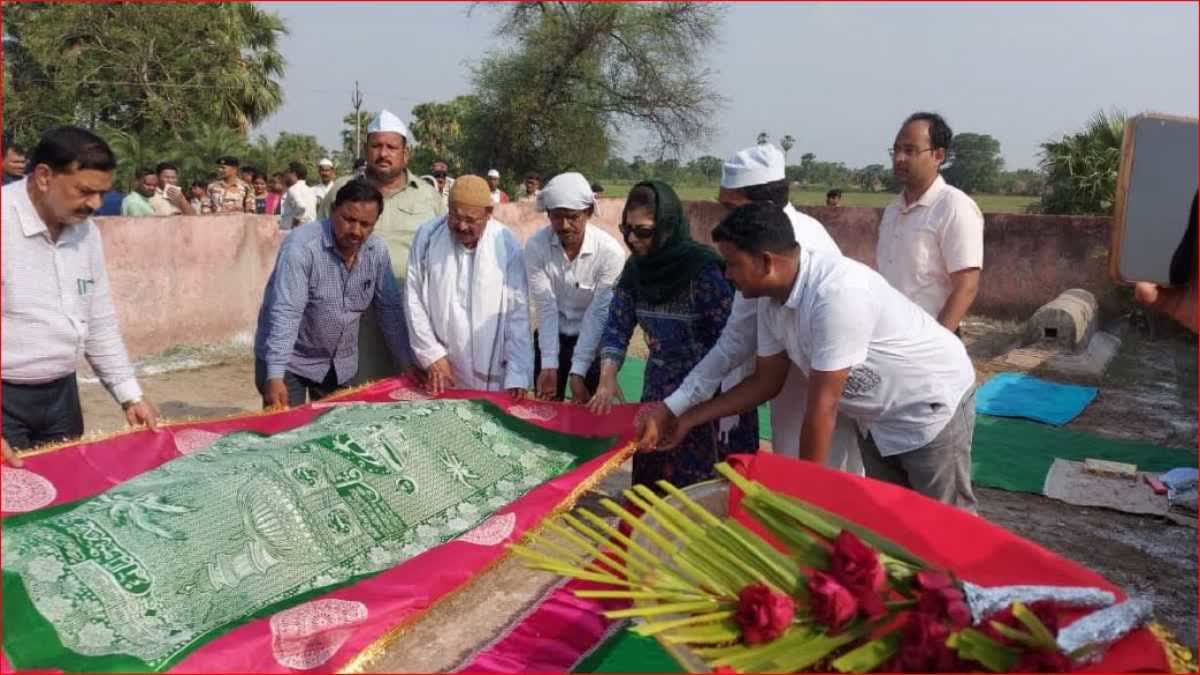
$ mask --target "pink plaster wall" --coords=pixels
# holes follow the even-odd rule
[[[141,218],[105,217],[96,219],[103,239],[113,297],[127,348],[134,358],[161,352],[175,345],[219,343],[253,330],[266,281],[272,271],[281,236],[277,217],[248,215]]]
[[[116,308],[128,349],[135,358],[163,351],[175,345],[217,343],[254,331],[258,308],[282,238],[275,217],[233,215],[165,218],[97,218],[102,233]],[[971,312],[1001,318],[1023,319],[1064,290],[1077,287],[1092,291],[1109,312],[1116,306],[1115,287],[1107,277],[1108,218],[987,213],[985,236],[985,266],[980,294]],[[802,209],[824,223],[845,254],[873,266],[881,209],[808,207]],[[509,226],[523,243],[547,222],[545,214],[536,212],[530,203],[497,206],[495,217]],[[716,202],[689,202],[685,204],[695,239],[711,244],[710,233],[725,212]],[[600,201],[594,221],[621,242],[617,226],[624,200],[607,198]]]
[[[1025,319],[1039,307],[1069,288],[1084,288],[1094,293],[1104,308],[1111,310],[1115,305],[1114,286],[1107,274],[1109,218],[1102,217],[985,213],[985,263],[980,292],[972,309],[972,313],[1002,318]],[[875,267],[875,251],[882,208],[802,207],[803,211],[822,222],[845,254],[870,266]],[[537,213],[528,202],[498,206],[495,217],[511,226],[523,242],[546,223],[545,214]],[[694,238],[711,245],[711,231],[723,216],[726,210],[714,201],[684,203]],[[601,200],[594,220],[620,241],[617,225],[624,200],[607,198]]]

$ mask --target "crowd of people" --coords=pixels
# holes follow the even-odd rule
[[[773,451],[902,485],[962,509],[975,510],[969,462],[975,418],[975,372],[958,331],[978,292],[983,259],[983,216],[975,202],[939,175],[953,136],[943,117],[921,111],[902,121],[891,149],[893,172],[904,187],[882,214],[877,249],[878,271],[844,256],[821,222],[791,207],[782,151],[767,143],[740,150],[725,160],[716,199],[728,212],[712,233],[715,248],[694,241],[683,203],[670,184],[640,182],[626,195],[618,230],[625,246],[592,221],[600,188],[578,173],[526,177],[520,197],[546,214],[547,224],[523,246],[493,211],[510,197],[498,189],[499,174],[450,176],[444,163],[435,164],[427,180],[410,172],[411,133],[399,117],[384,110],[369,123],[364,170],[336,178],[332,162],[318,164],[319,184],[309,186],[305,166],[292,163],[270,188],[231,157],[219,159],[220,179],[182,192],[171,164],[140,172],[136,192],[124,200],[129,213],[277,212],[287,233],[262,297],[254,345],[255,384],[266,408],[297,406],[362,381],[408,373],[435,396],[453,388],[505,392],[514,397],[575,402],[601,415],[624,399],[617,378],[637,327],[648,347],[632,480],[647,486],[662,478],[681,486],[706,479],[725,455],[759,449],[757,406],[770,402]],[[91,222],[111,184],[116,158],[102,139],[83,129],[63,127],[48,131],[28,158],[26,176],[3,187],[4,304],[3,347],[3,436],[6,461],[20,463],[17,450],[79,436],[84,431],[74,364],[85,355],[132,425],[157,425],[157,410],[144,399],[118,332],[98,230]]]

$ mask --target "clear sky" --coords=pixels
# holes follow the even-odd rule
[[[776,139],[789,133],[798,140],[788,159],[795,164],[803,151],[854,167],[886,160],[898,123],[914,109],[933,109],[945,115],[955,132],[988,133],[999,140],[1009,169],[1035,167],[1039,143],[1080,128],[1096,109],[1119,108],[1131,113],[1151,110],[1196,117],[1198,96],[1198,4],[1193,2],[1170,3],[820,4],[735,3],[729,6],[707,60],[717,89],[729,100],[716,119],[716,134],[709,145],[689,149],[687,155],[725,155],[753,143],[759,130]],[[369,111],[386,107],[408,121],[412,105],[470,93],[469,64],[503,43],[492,34],[503,7],[474,7],[466,3],[271,3],[259,5],[283,16],[290,30],[281,47],[288,64],[284,106],[255,132],[273,137],[281,130],[313,134],[330,150],[340,147],[341,118],[349,112],[354,80],[358,79]],[[629,158],[643,149],[636,140],[626,140],[620,152]]]

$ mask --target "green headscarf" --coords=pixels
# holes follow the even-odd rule
[[[652,248],[646,256],[630,255],[625,265],[617,286],[652,304],[665,303],[685,291],[704,266],[713,262],[723,265],[723,261],[716,252],[692,239],[689,226],[682,204],[674,190],[666,183],[659,181],[644,181],[633,187],[646,186],[653,190],[656,196],[656,207],[654,215],[655,229]]]

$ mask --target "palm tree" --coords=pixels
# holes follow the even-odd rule
[[[760,131],[757,137],[757,144],[762,145],[768,143],[769,139],[769,135],[764,131]]]
[[[1060,214],[1106,214],[1111,211],[1115,194],[1126,115],[1121,111],[1115,110],[1109,113],[1099,111],[1093,115],[1083,130],[1072,135],[1063,136],[1060,140],[1043,143],[1041,167],[1047,176],[1048,192],[1042,196],[1042,212]]]
[[[785,157],[785,167],[787,162],[787,154],[793,146],[794,148],[795,140],[789,133],[780,139],[780,145]]]
[[[222,69],[219,85],[213,89],[220,95],[219,107],[222,120],[245,133],[252,127],[262,122],[282,105],[283,97],[281,86],[275,78],[283,77],[286,65],[278,46],[279,37],[288,33],[279,15],[258,10],[252,3],[236,4],[226,19],[228,31],[223,37],[224,43],[222,53],[232,56],[235,67]]]
[[[176,160],[181,174],[189,180],[198,179],[209,180],[212,176],[216,159],[224,155],[232,155],[241,158],[246,157],[250,149],[244,138],[236,132],[225,126],[217,124],[201,124],[190,131],[185,142],[179,146],[184,154]]]
[[[102,123],[97,130],[100,136],[106,140],[118,159],[117,168],[114,174],[114,189],[126,191],[131,189],[135,180],[134,173],[140,169],[152,167],[164,157],[161,144],[149,133],[140,134],[116,128]]]

